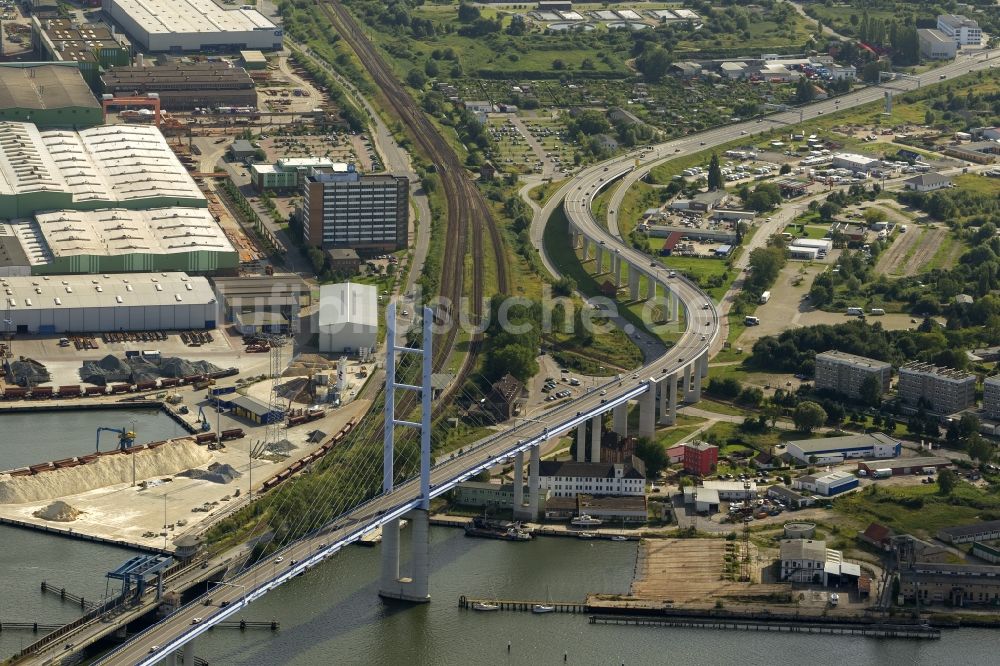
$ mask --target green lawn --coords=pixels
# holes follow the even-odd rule
[[[957,176],[952,179],[958,189],[966,190],[978,194],[995,195],[1000,195],[1000,178],[993,178],[971,173]]]
[[[705,419],[689,416],[682,414],[678,414],[675,425],[657,431],[656,441],[665,447],[669,447],[689,436],[696,431],[705,423]]]
[[[725,415],[736,416],[745,416],[751,413],[747,410],[741,409],[733,405],[710,399],[703,398],[695,405],[699,409]]]

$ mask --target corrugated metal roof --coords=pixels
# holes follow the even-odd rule
[[[185,33],[202,33],[252,31],[256,29],[274,29],[276,25],[255,9],[225,9],[211,0],[114,0],[114,4],[127,14],[145,30],[152,34]]]
[[[12,277],[0,278],[0,304],[12,310],[50,308],[119,307],[190,304],[201,305],[215,303],[215,296],[206,278],[175,273],[131,273],[127,274]]]

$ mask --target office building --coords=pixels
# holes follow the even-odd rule
[[[579,494],[594,495],[645,495],[645,465],[641,459],[633,456],[630,461],[623,463],[612,463],[561,461],[541,461],[539,476],[540,489],[550,491],[552,497],[575,497]]]
[[[905,405],[915,408],[925,405],[929,410],[939,414],[953,414],[975,405],[975,396],[976,378],[973,374],[920,362],[910,362],[900,367],[897,388],[898,396]]]
[[[870,377],[874,377],[878,383],[880,395],[889,392],[892,372],[892,367],[889,363],[834,350],[817,354],[815,361],[815,385],[817,389],[830,389],[843,394],[852,399],[859,399],[861,395],[861,386]]]
[[[927,59],[934,60],[944,60],[956,58],[957,48],[956,40],[938,29],[918,29],[917,32],[920,51],[922,56]]]
[[[335,162],[325,157],[311,157],[307,158],[281,158],[274,164],[250,164],[251,179],[258,190],[273,190],[296,189],[302,187],[306,178],[314,169],[318,172],[327,173],[348,173],[349,164],[341,162]]]
[[[102,0],[102,8],[105,15],[110,17],[148,51],[181,53],[188,52],[234,50],[281,50],[283,40],[283,30],[249,4],[227,9],[212,0]]]
[[[341,173],[324,173],[314,169],[303,183],[303,237],[308,244],[322,248],[349,247],[359,251],[382,252],[403,249],[408,245],[409,198],[407,177],[388,175],[363,175],[354,170],[353,165],[348,165],[348,171]]]
[[[982,44],[983,34],[977,22],[962,15],[949,14],[937,16],[937,29],[945,35],[953,40],[958,47],[970,45],[978,46]]]
[[[324,353],[358,353],[364,350],[372,350],[376,344],[378,327],[377,292],[375,286],[349,283],[321,285],[318,319],[319,339],[319,350]]]

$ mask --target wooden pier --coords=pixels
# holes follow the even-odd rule
[[[533,607],[537,605],[553,606],[553,612],[562,613],[588,613],[588,605],[584,602],[573,602],[513,600],[479,599],[468,598],[464,595],[459,598],[459,608],[472,610],[474,604],[487,604],[499,606],[501,611],[510,611],[531,612]]]
[[[60,587],[47,583],[47,581],[42,581],[40,587],[42,594],[49,593],[57,596],[63,601],[69,601],[74,604],[79,605],[82,610],[86,611],[98,605],[97,602],[85,600],[83,597],[67,592],[65,587]]]
[[[941,631],[926,625],[910,624],[832,624],[754,621],[746,620],[731,620],[702,618],[621,616],[615,615],[592,615],[589,624],[602,624],[713,629],[789,633],[848,635],[881,638],[940,639]]]

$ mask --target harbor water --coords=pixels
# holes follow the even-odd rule
[[[249,620],[279,620],[279,632],[218,630],[197,639],[196,653],[214,666],[273,664],[312,666],[318,664],[414,665],[523,664],[762,664],[890,664],[995,663],[1000,637],[990,630],[945,631],[940,641],[892,640],[850,637],[625,626],[590,625],[586,615],[503,612],[482,613],[458,608],[458,597],[567,601],[582,601],[589,592],[626,594],[636,562],[637,543],[543,538],[524,543],[468,538],[461,530],[433,526],[431,533],[431,603],[414,607],[383,602],[376,596],[380,549],[353,546],[250,606],[242,616]],[[53,596],[42,596],[39,587],[43,579],[91,599],[105,593],[105,574],[133,554],[128,550],[0,526],[0,621],[62,622],[77,618],[80,609]],[[0,468],[90,451],[96,425],[128,424],[123,413],[83,412],[33,416],[30,427],[22,421],[19,442],[45,455],[25,460],[22,446],[11,446],[8,436],[0,437]],[[35,639],[29,631],[0,632],[0,654],[7,657]],[[173,435],[168,428],[154,436],[148,423],[139,422],[140,441]],[[10,433],[10,415],[0,416],[0,432]]]

